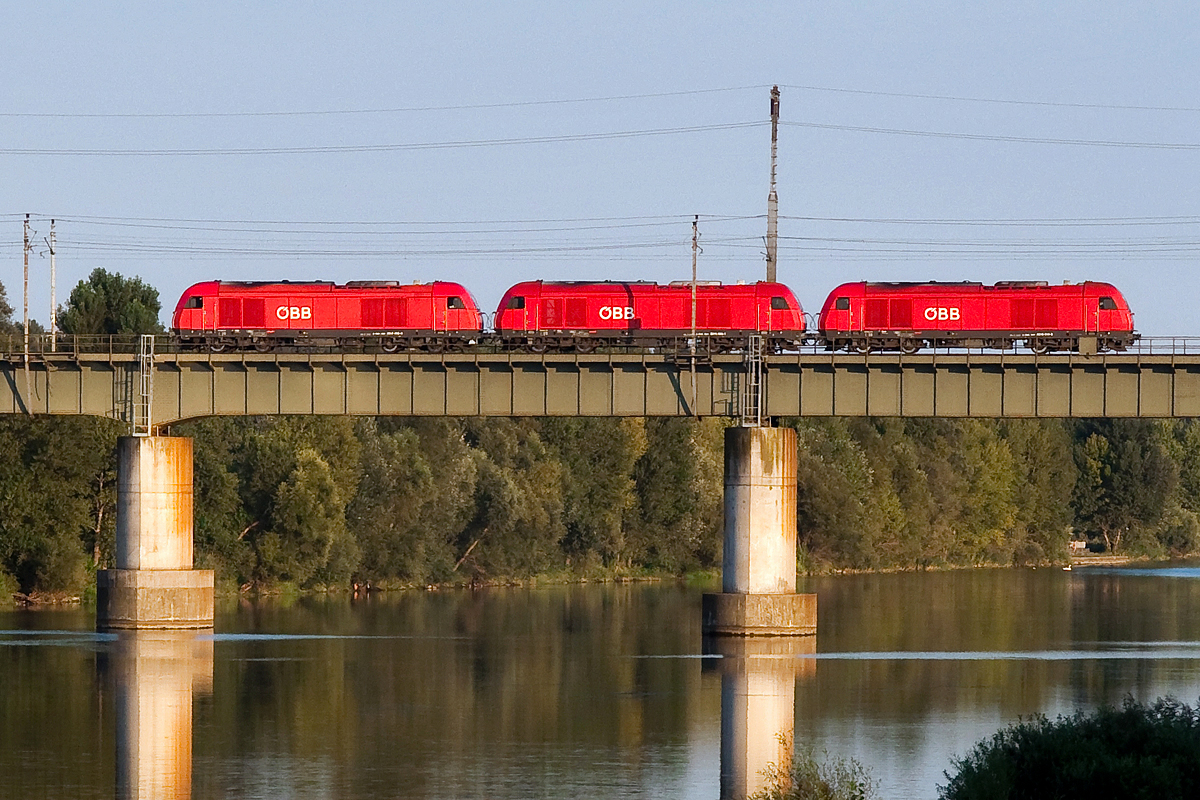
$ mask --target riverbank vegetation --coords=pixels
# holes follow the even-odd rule
[[[948,784],[939,787],[942,800],[986,800],[992,798],[1179,798],[1200,796],[1200,711],[1167,697],[1146,706],[1129,698],[1120,708],[1105,707],[1091,713],[1081,712],[1051,721],[1041,715],[1008,727],[976,745],[966,756],[955,760],[954,773],[947,773]]]
[[[207,419],[174,426],[170,433],[194,439],[196,564],[217,570],[225,587],[418,586],[449,582],[478,583],[546,576],[597,578],[685,573],[720,568],[724,420],[280,417]],[[798,527],[802,569],[901,569],[1064,562],[1072,536],[1109,553],[1155,556],[1193,553],[1200,545],[1200,427],[1187,420],[783,420],[798,430]],[[113,557],[117,421],[92,418],[8,418],[0,420],[0,587],[27,593],[78,593]],[[61,317],[71,333],[134,333],[155,327],[160,310],[153,288],[99,270],[74,289]],[[13,330],[11,311],[0,286],[0,326]]]

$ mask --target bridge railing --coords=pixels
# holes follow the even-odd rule
[[[76,335],[59,333],[54,339],[48,334],[30,334],[27,347],[31,357],[78,354],[99,355],[138,355],[141,344],[139,335]],[[1200,355],[1200,337],[1143,337],[1128,348],[1125,353],[1137,355]],[[993,355],[1000,352],[1032,354],[1026,347],[1019,346],[1007,351],[976,347],[922,347],[918,354],[957,355]],[[23,335],[18,332],[0,334],[0,359],[23,358],[25,343]],[[196,345],[180,345],[169,333],[155,336],[154,347],[155,353],[206,352]],[[346,350],[326,342],[278,348],[278,352],[294,352],[339,354]],[[644,351],[676,358],[689,352],[690,337],[679,337],[674,347],[654,348]],[[697,351],[702,354],[711,350],[704,346],[708,340],[728,342],[728,336],[699,334],[697,338]],[[809,343],[785,353],[830,354],[822,344]],[[494,342],[482,344],[477,352],[485,353],[508,352]],[[1048,359],[1066,356],[1064,352],[1051,353],[1042,356]],[[641,349],[621,349],[613,352],[645,352]],[[732,352],[743,355],[745,347],[735,347]],[[872,352],[861,357],[870,358],[881,354]],[[896,356],[896,351],[883,351],[885,355]]]

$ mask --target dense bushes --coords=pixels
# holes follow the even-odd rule
[[[1052,721],[1040,716],[1009,727],[975,746],[969,754],[955,762],[955,774],[947,773],[948,784],[939,788],[942,800],[999,800],[1003,798],[1111,798],[1118,800],[1200,797],[1200,711],[1172,699],[1160,699],[1148,707],[1129,699],[1118,709],[1106,707],[1090,714],[1082,712]]]

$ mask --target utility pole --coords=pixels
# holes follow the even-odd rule
[[[50,352],[56,352],[56,337],[57,333],[56,314],[56,264],[55,259],[56,253],[55,222],[53,218],[51,222],[48,242],[50,257]]]
[[[767,268],[766,273],[767,281],[773,282],[777,280],[777,252],[778,200],[776,190],[777,137],[779,117],[780,91],[777,85],[772,87],[770,104],[771,122],[771,152],[770,185],[768,200],[766,255]]]
[[[698,244],[698,213],[694,218],[693,225],[692,248],[691,312],[690,358],[692,414],[695,415],[697,395],[696,380],[697,311],[697,266]]]
[[[23,340],[25,391],[25,405],[28,414],[30,410],[31,396],[30,387],[29,352],[29,253],[31,249],[30,236],[30,214],[26,213],[24,223],[23,259],[24,263],[23,276],[24,280],[23,301]]]

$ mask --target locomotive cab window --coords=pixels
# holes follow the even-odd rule
[[[462,298],[458,296],[451,296],[447,298],[446,307],[449,309],[465,309],[466,307]]]
[[[525,296],[515,296],[510,298],[506,306],[509,309],[525,309]]]
[[[840,297],[836,299],[835,306],[836,310],[850,310],[850,301],[848,297]]]
[[[1099,308],[1102,310],[1117,310],[1117,305],[1112,297],[1105,296],[1100,298],[1099,303]]]
[[[193,296],[188,299],[184,307],[188,309],[194,309],[203,308],[203,298],[199,296]]]
[[[780,296],[776,296],[771,298],[770,308],[773,310],[787,310],[789,307],[786,299]]]

